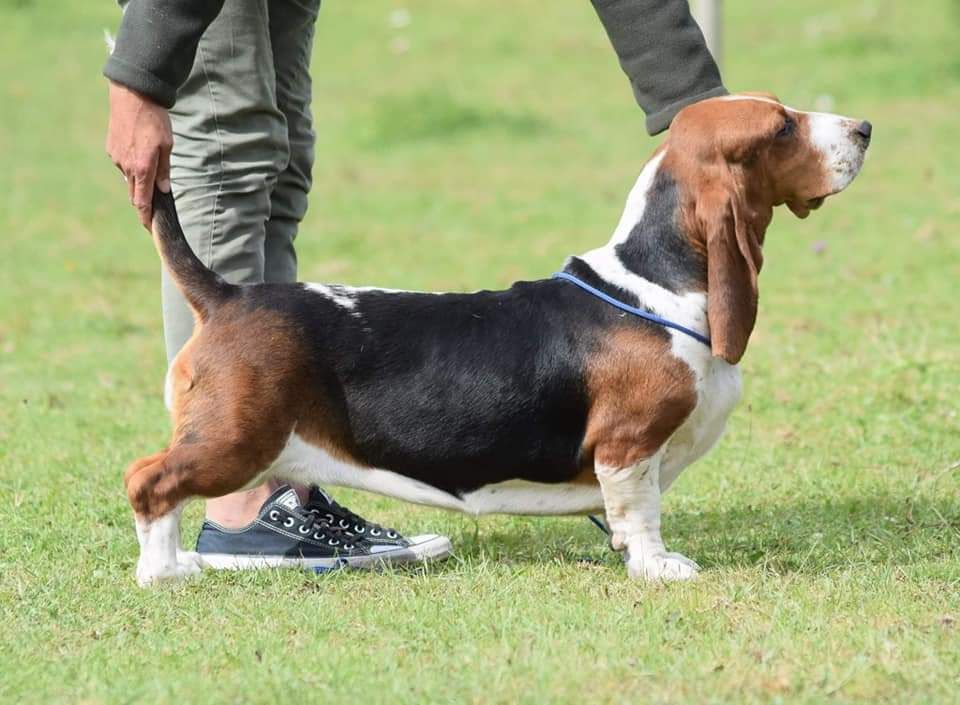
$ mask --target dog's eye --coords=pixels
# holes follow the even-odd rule
[[[787,116],[783,125],[779,131],[775,135],[776,139],[782,139],[788,137],[793,134],[795,127],[795,121],[791,117]]]

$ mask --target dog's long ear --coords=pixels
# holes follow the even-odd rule
[[[702,199],[697,209],[700,222],[704,229],[707,255],[707,273],[708,317],[713,354],[734,365],[742,358],[756,320],[758,301],[758,275],[763,263],[762,246],[765,229],[772,215],[767,213],[751,213],[744,209],[742,196],[734,189],[716,188]]]

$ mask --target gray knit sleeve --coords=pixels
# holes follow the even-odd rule
[[[726,94],[718,68],[706,45],[700,29],[692,17],[687,0],[591,0],[617,54],[620,64],[630,81],[637,102],[646,115],[646,128],[651,135],[665,130],[678,111],[687,105],[702,99]]]
[[[222,8],[224,0],[131,0],[126,6],[116,40],[116,45],[103,70],[105,77],[146,95],[168,109],[175,103],[177,91],[185,81],[192,67],[200,37]]]

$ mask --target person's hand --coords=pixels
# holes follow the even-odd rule
[[[109,96],[109,121],[106,142],[106,151],[127,182],[131,204],[136,207],[141,223],[149,230],[151,222],[154,185],[164,192],[170,191],[170,154],[173,142],[171,123],[167,110],[150,99],[122,85],[110,81]]]

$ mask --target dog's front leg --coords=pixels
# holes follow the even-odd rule
[[[598,465],[596,471],[602,490],[607,519],[611,532],[611,542],[615,550],[625,550],[625,560],[630,577],[651,580],[681,580],[694,578],[699,568],[696,563],[680,554],[667,552],[660,533],[661,497],[659,476],[662,450],[653,456],[630,467],[620,468]]]

